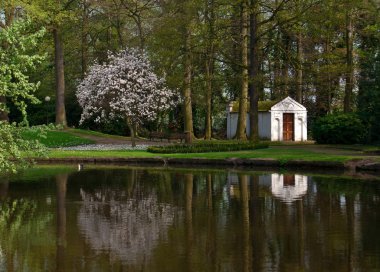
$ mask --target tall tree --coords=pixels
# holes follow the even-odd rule
[[[255,141],[259,139],[258,124],[258,111],[259,89],[258,85],[259,81],[259,71],[260,67],[259,55],[258,32],[258,12],[257,0],[250,0],[250,40],[249,44],[250,48],[249,77],[249,86],[250,108],[249,112],[250,120],[250,140]]]
[[[347,65],[345,76],[345,83],[344,106],[344,112],[351,112],[352,108],[352,96],[354,80],[353,54],[353,39],[354,41],[353,34],[353,17],[352,19],[353,13],[352,8],[350,5],[351,0],[346,0],[345,7],[346,11],[345,12],[345,34],[346,56],[346,67]]]
[[[54,56],[56,88],[56,100],[55,115],[56,113],[55,123],[60,125],[67,126],[66,114],[65,103],[65,83],[64,60],[64,55],[61,30],[59,26],[55,25],[53,28],[54,46],[55,50]]]
[[[241,31],[241,87],[239,97],[239,113],[236,134],[236,139],[243,140],[247,138],[246,133],[246,118],[247,114],[248,94],[249,77],[248,76],[248,29],[249,23],[248,0],[242,0],[241,3],[241,27],[240,25]]]
[[[26,0],[21,0],[22,5],[33,19],[43,25],[52,32],[54,47],[54,57],[55,79],[55,97],[56,101],[55,112],[56,115],[55,120],[56,124],[66,126],[67,122],[65,104],[65,79],[64,56],[62,25],[70,19],[72,5],[75,0],[47,0],[49,1],[37,0],[32,1]]]
[[[184,131],[189,134],[189,137],[186,137],[186,142],[190,143],[192,138],[194,134],[193,122],[192,101],[192,69],[193,71],[192,63],[191,40],[191,25],[187,25],[184,30],[185,34],[184,35],[184,78],[183,95],[184,125]]]
[[[212,98],[214,77],[215,53],[215,7],[215,0],[206,0],[205,3],[207,29],[207,44],[205,64],[206,91],[206,110],[205,139],[210,140],[212,136]]]
[[[368,142],[376,143],[380,143],[380,136],[379,132],[380,128],[380,124],[378,120],[380,119],[380,37],[379,33],[380,25],[380,21],[378,16],[378,12],[380,5],[371,4],[367,6],[367,10],[361,17],[359,26],[360,30],[359,34],[360,42],[360,57],[359,61],[360,65],[359,88],[357,109],[363,121],[367,124],[368,132]]]

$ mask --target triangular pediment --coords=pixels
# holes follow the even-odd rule
[[[306,111],[306,108],[301,104],[296,101],[290,97],[287,97],[271,107],[271,110],[280,111]]]

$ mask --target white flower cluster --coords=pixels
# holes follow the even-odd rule
[[[81,83],[78,85],[76,95],[79,103],[83,110],[80,123],[87,119],[94,118],[96,122],[106,121],[118,118],[123,118],[132,123],[140,123],[146,120],[150,121],[155,119],[158,113],[165,111],[175,106],[178,102],[178,94],[165,86],[165,80],[157,77],[152,68],[146,56],[141,54],[137,50],[127,49],[115,54],[109,53],[108,58],[108,63],[102,64],[95,64],[91,66],[88,73]]]

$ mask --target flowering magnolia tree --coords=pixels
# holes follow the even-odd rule
[[[135,146],[136,127],[144,121],[151,121],[157,118],[158,113],[165,111],[173,107],[177,104],[178,96],[175,92],[165,87],[165,80],[157,76],[154,72],[146,56],[139,53],[135,50],[126,49],[116,54],[109,53],[108,58],[108,62],[104,64],[95,64],[91,66],[88,73],[81,83],[78,85],[76,94],[79,103],[83,110],[81,117],[80,124],[85,120],[91,118],[95,118],[95,122],[109,121],[115,119],[123,118],[126,122],[131,131],[132,145]]]

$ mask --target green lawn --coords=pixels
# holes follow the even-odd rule
[[[302,148],[282,148],[274,146],[267,149],[263,149],[248,151],[224,152],[195,153],[177,154],[155,154],[144,151],[71,151],[53,150],[49,152],[49,157],[56,158],[66,158],[70,157],[93,158],[99,157],[106,158],[114,157],[119,158],[152,158],[156,157],[175,158],[200,158],[215,159],[238,158],[269,158],[284,161],[295,160],[318,161],[331,161],[342,162],[354,159],[364,158],[366,156],[356,155],[334,154],[326,154]],[[371,157],[375,158],[379,161],[379,157]]]
[[[87,139],[59,130],[50,130],[46,131],[46,137],[41,136],[39,131],[31,130],[27,130],[22,132],[22,137],[27,140],[33,140],[37,139],[38,140],[47,147],[53,148],[56,147],[61,147],[74,146],[76,145],[91,144],[95,142],[93,140]]]
[[[89,130],[79,129],[68,128],[64,130],[64,131],[78,135],[92,136],[105,138],[112,139],[116,139],[127,140],[131,138],[129,137],[128,137],[117,135],[106,134],[101,132]]]

